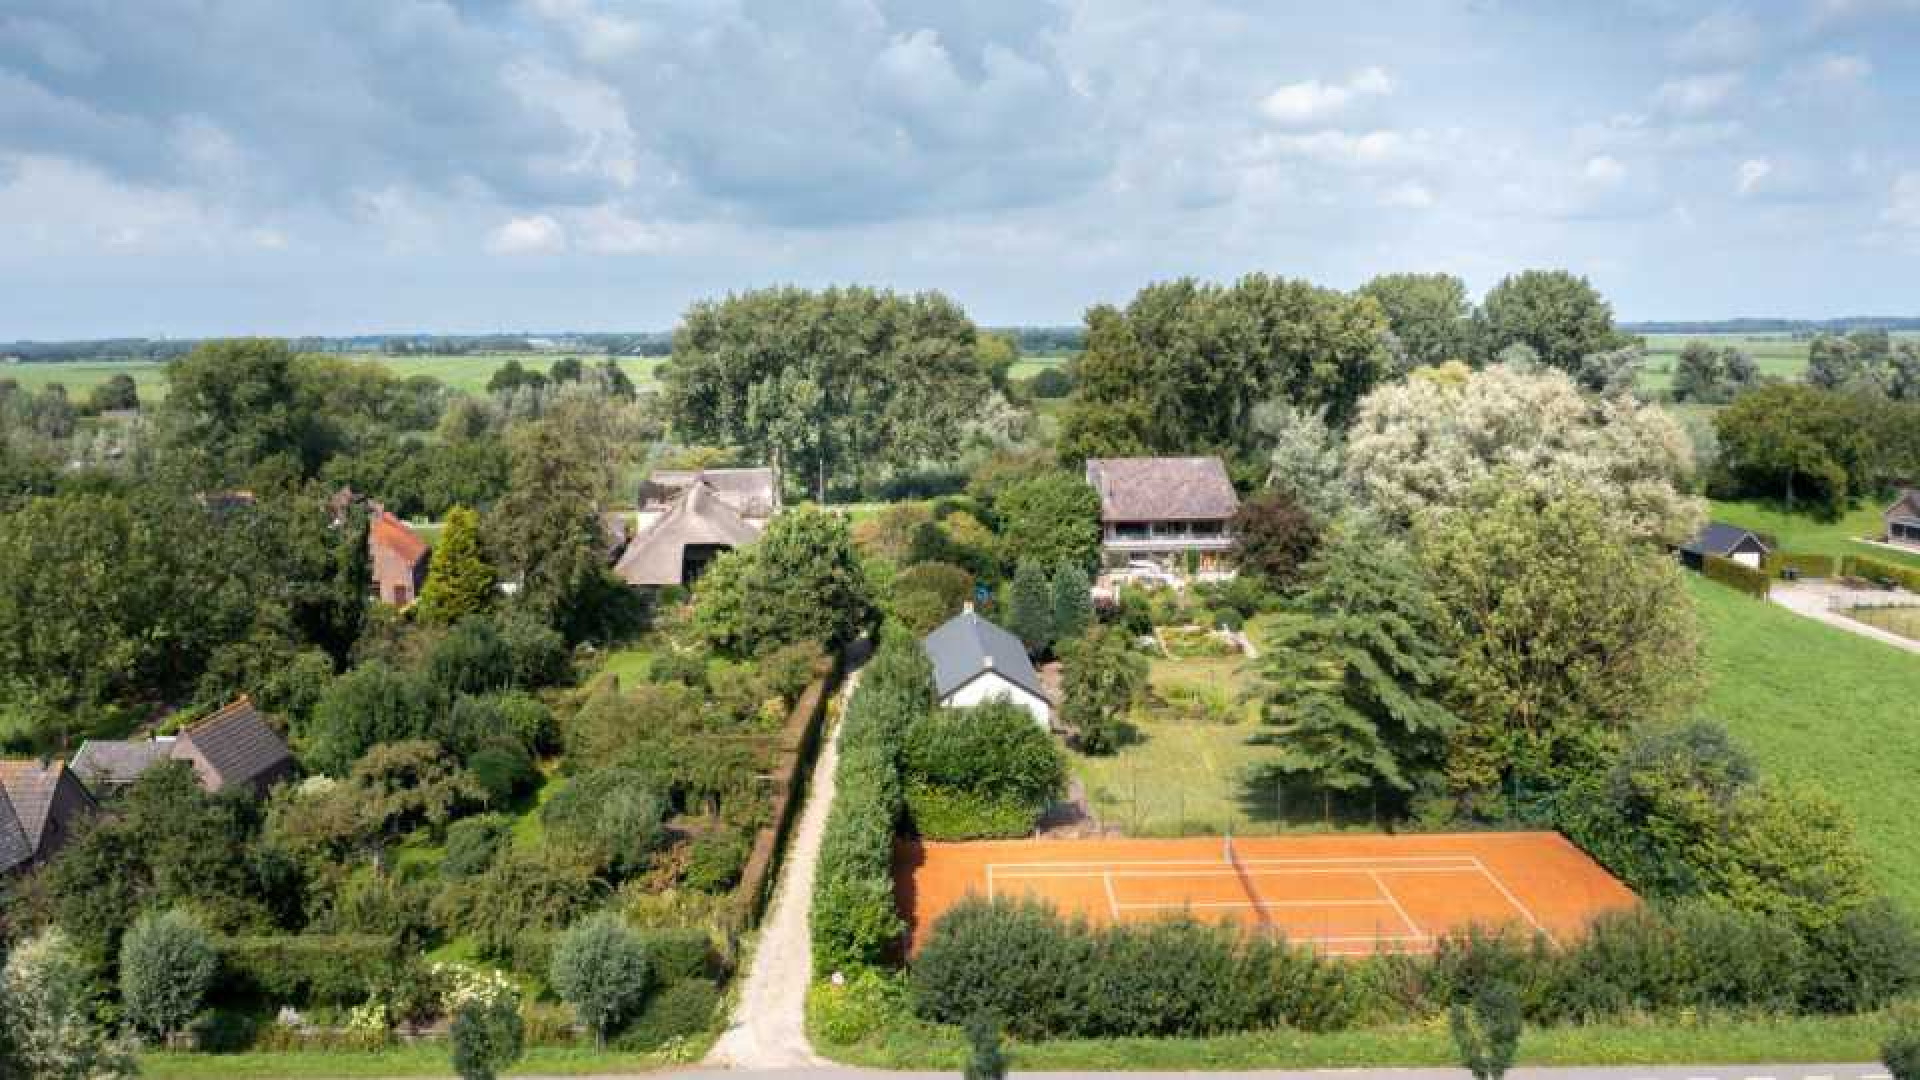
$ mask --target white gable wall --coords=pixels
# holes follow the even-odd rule
[[[970,707],[997,700],[1004,700],[1025,708],[1042,728],[1051,728],[1051,706],[1045,699],[1008,680],[997,672],[987,671],[964,684],[941,700],[942,705],[956,707]]]

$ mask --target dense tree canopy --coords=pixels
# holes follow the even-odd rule
[[[1380,306],[1409,366],[1431,366],[1451,361],[1469,361],[1475,354],[1473,311],[1464,282],[1450,274],[1395,273],[1377,276],[1359,289],[1360,294],[1371,298]]]
[[[991,373],[984,367],[975,327],[958,306],[936,292],[905,296],[868,288],[835,288],[819,292],[786,288],[750,292],[691,307],[676,330],[673,357],[664,370],[666,402],[677,435],[688,441],[738,446],[750,458],[772,462],[803,479],[823,501],[830,481],[861,477],[876,465],[909,467],[927,460],[949,460],[970,420],[978,415],[991,389]]]
[[[808,504],[775,517],[757,543],[725,553],[714,561],[699,584],[695,620],[703,635],[716,646],[736,655],[750,655],[797,642],[816,641],[836,650],[855,639],[871,625],[875,607],[844,517]]]
[[[1257,403],[1276,398],[1325,412],[1340,423],[1388,369],[1387,319],[1372,297],[1347,295],[1305,283],[1254,274],[1226,287],[1186,279],[1146,287],[1121,311],[1102,305],[1087,312],[1088,345],[1076,368],[1077,385],[1062,420],[1061,456],[1070,463],[1092,456],[1233,450],[1250,444],[1250,417]]]
[[[1757,386],[1760,378],[1757,366],[1749,354],[1733,346],[1716,346],[1706,341],[1689,341],[1676,359],[1672,385],[1672,396],[1675,401],[1722,404]]]
[[[1500,366],[1471,373],[1462,368],[1424,369],[1403,382],[1380,388],[1363,401],[1353,426],[1347,459],[1348,475],[1373,506],[1395,521],[1410,522],[1427,510],[1465,505],[1495,472],[1505,472],[1512,482],[1538,492],[1578,488],[1605,502],[1613,528],[1632,537],[1676,543],[1692,535],[1704,521],[1701,501],[1687,494],[1694,469],[1690,439],[1664,410],[1625,399],[1588,395],[1560,372],[1527,373]]]
[[[1484,297],[1480,315],[1485,353],[1494,354],[1516,344],[1527,345],[1544,365],[1577,375],[1584,357],[1616,349],[1629,342],[1615,329],[1611,307],[1587,280],[1564,271],[1530,270],[1505,278]]]
[[[1720,465],[1746,492],[1781,497],[1791,509],[1797,502],[1834,514],[1843,510],[1850,496],[1870,490],[1879,478],[1875,467],[1889,448],[1878,441],[1869,405],[1861,399],[1808,386],[1774,385],[1743,396],[1715,417],[1721,455]]]

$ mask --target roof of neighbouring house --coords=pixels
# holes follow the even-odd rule
[[[369,523],[369,544],[376,548],[382,548],[396,555],[409,564],[416,564],[428,555],[429,545],[399,518],[391,513],[382,509],[373,514]]]
[[[1901,490],[1898,498],[1883,513],[1884,518],[1900,517],[1920,520],[1920,489],[1910,489]]]
[[[1239,503],[1222,461],[1216,457],[1145,457],[1141,458],[1095,458],[1086,461],[1086,481],[1100,495],[1102,520],[1134,522],[1226,519],[1236,514]]]
[[[85,740],[70,762],[70,767],[89,788],[101,784],[129,784],[155,764],[168,759],[173,740],[168,738],[139,740]]]
[[[615,567],[615,574],[631,585],[660,586],[681,584],[686,546],[719,546],[734,548],[751,543],[760,533],[703,481],[695,481],[682,492],[664,515],[633,537]]]
[[[81,805],[91,805],[91,800],[71,776],[66,766],[57,761],[44,764],[29,760],[0,761],[0,872],[4,872],[31,860],[41,851],[49,825],[58,809],[61,782],[74,783]]]
[[[171,749],[172,757],[181,758],[188,746],[195,750],[214,774],[212,788],[216,791],[252,784],[285,768],[293,760],[287,743],[258,713],[250,699],[244,696],[179,733]]]
[[[714,468],[691,470],[655,470],[640,487],[641,506],[666,504],[699,481],[707,484],[718,498],[744,517],[755,518],[772,517],[781,507],[779,472],[773,467]]]
[[[1681,550],[1689,554],[1726,557],[1749,537],[1766,552],[1771,548],[1753,531],[1730,524],[1715,522],[1709,524],[1695,537],[1682,545]]]
[[[933,668],[936,696],[943,699],[987,671],[993,671],[1018,686],[1044,699],[1048,697],[1021,641],[1011,633],[978,615],[969,608],[932,631],[922,642]]]

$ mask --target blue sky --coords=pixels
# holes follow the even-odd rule
[[[856,282],[947,290],[984,323],[1065,323],[1154,279],[1267,271],[1348,288],[1383,270],[1449,270],[1480,292],[1513,269],[1560,265],[1593,277],[1626,319],[1920,312],[1920,0],[1697,4],[1645,0],[1359,4],[900,1],[298,0],[0,0],[0,337],[668,328],[691,299],[764,284]]]

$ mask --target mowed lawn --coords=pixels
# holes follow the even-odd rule
[[[1778,502],[1757,500],[1711,501],[1709,512],[1712,520],[1732,524],[1774,537],[1784,551],[1798,554],[1861,555],[1920,566],[1920,557],[1861,542],[1859,538],[1879,536],[1883,530],[1882,514],[1885,504],[1878,498],[1857,500],[1847,514],[1833,521],[1823,521],[1803,512],[1788,512]]]
[[[164,363],[142,361],[93,361],[65,363],[0,364],[0,379],[14,379],[31,391],[52,382],[61,383],[74,400],[84,400],[92,388],[118,373],[133,376],[143,403],[157,402],[165,397]],[[381,354],[346,354],[350,360],[379,364],[397,376],[430,375],[456,390],[481,395],[493,373],[508,361],[517,359],[524,368],[544,372],[568,354],[505,354],[483,353],[464,356],[392,356]],[[617,362],[639,388],[651,385],[664,357],[618,357]],[[604,356],[578,356],[585,365],[597,365]]]
[[[1690,574],[1687,584],[1702,616],[1710,683],[1702,714],[1723,723],[1754,756],[1765,774],[1813,787],[1833,797],[1854,816],[1878,882],[1909,912],[1920,915],[1920,830],[1914,827],[1911,795],[1920,760],[1920,657],[1800,616]]]

